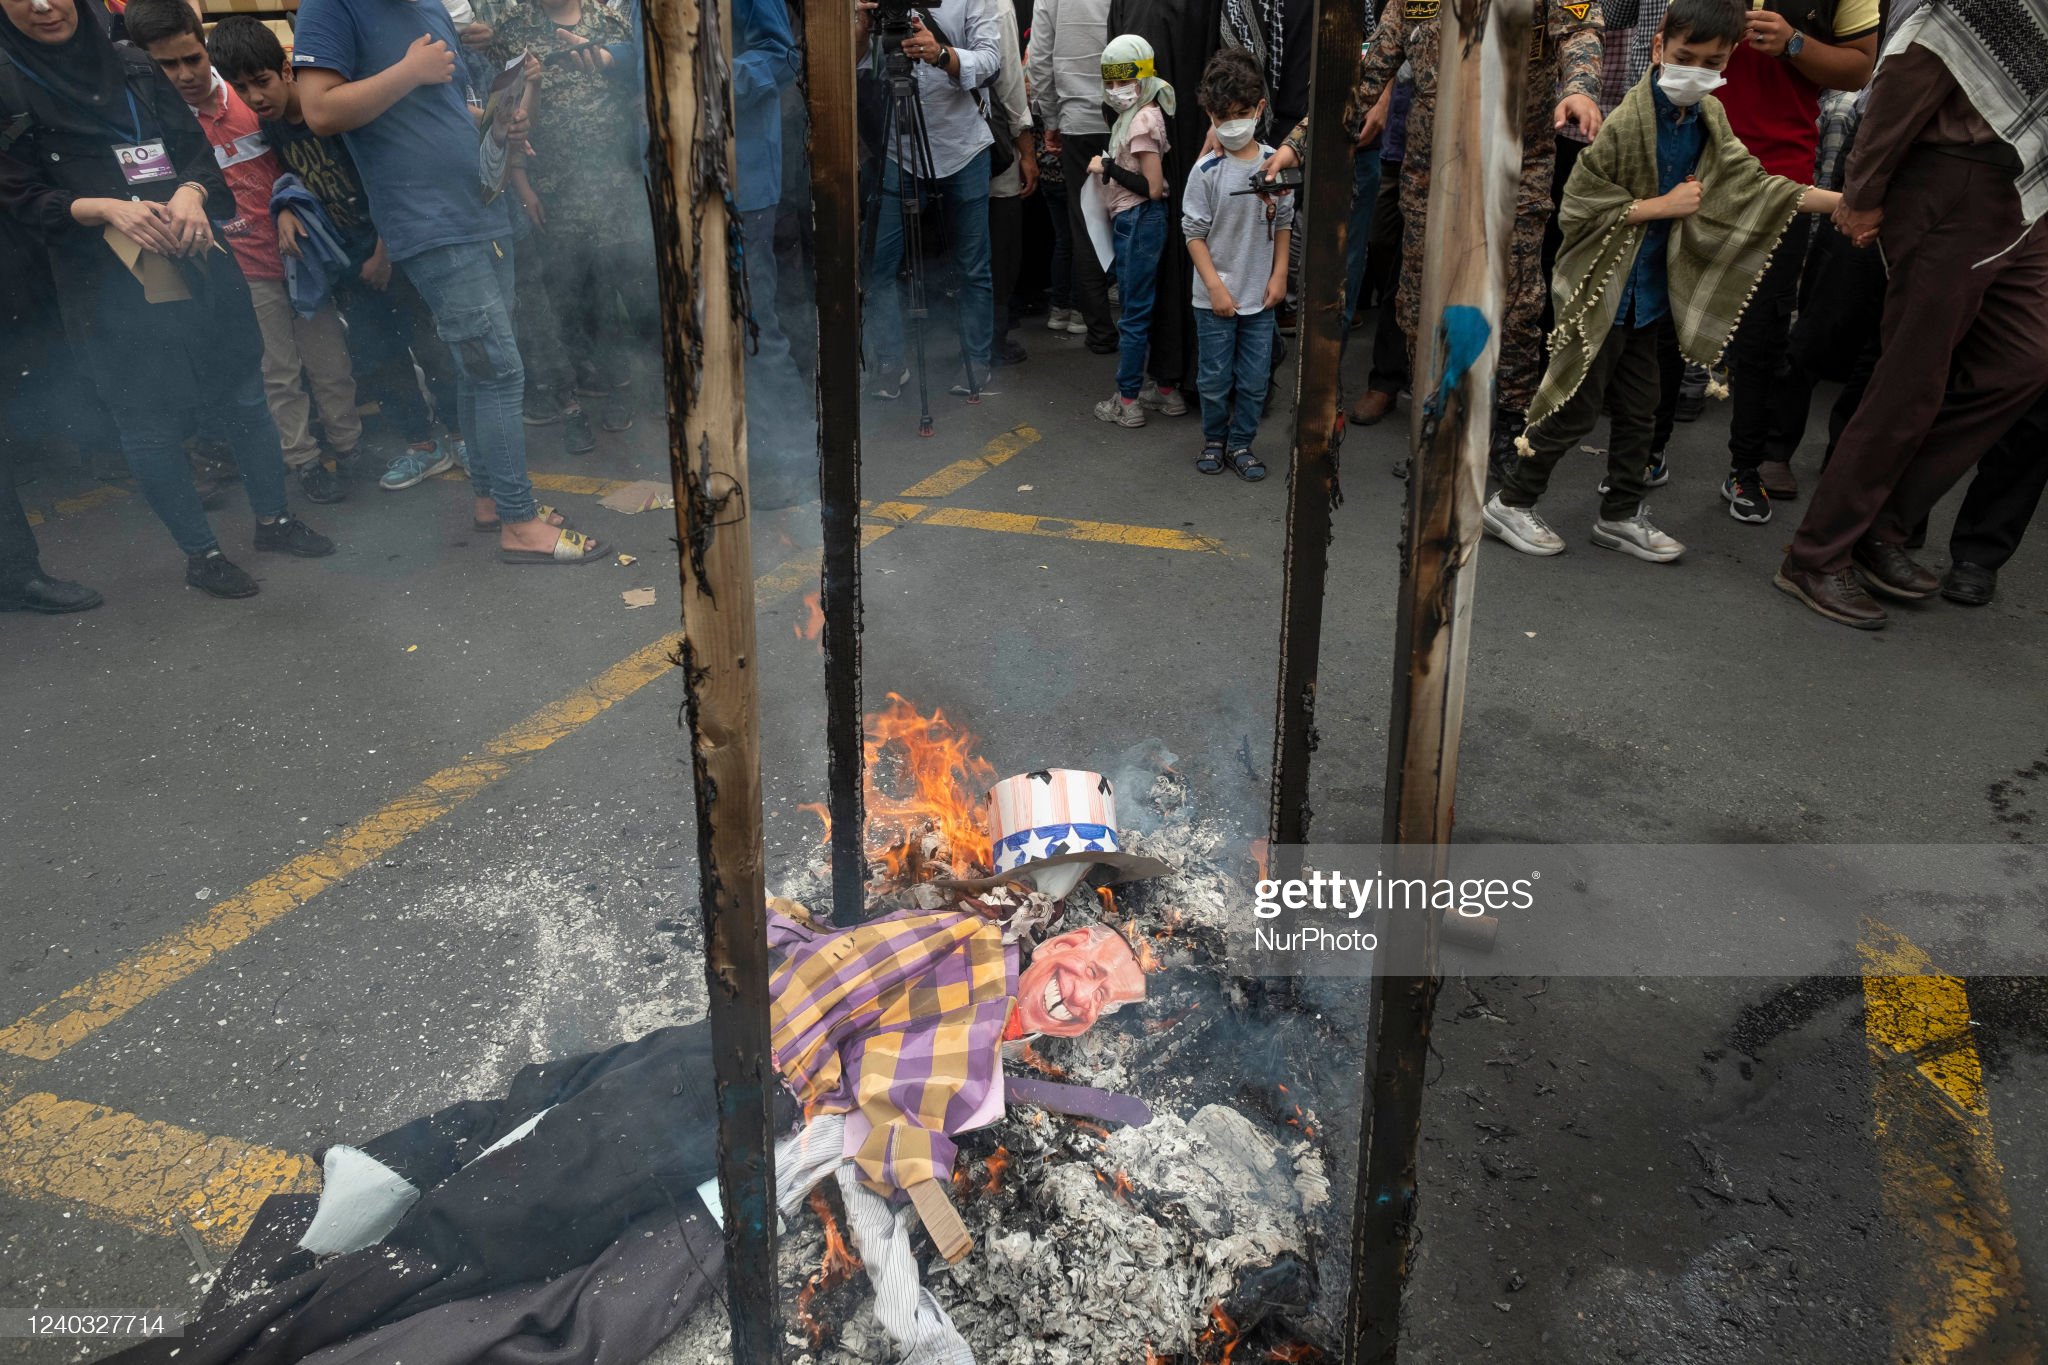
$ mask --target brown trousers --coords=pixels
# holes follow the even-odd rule
[[[355,384],[343,328],[332,301],[325,302],[311,319],[296,316],[284,281],[250,280],[249,289],[264,343],[262,367],[266,401],[278,431],[285,465],[297,471],[320,459],[320,445],[311,433],[308,388],[335,456],[352,456],[362,434]]]
[[[1864,397],[1844,431],[1788,551],[1791,563],[1813,571],[1832,572],[1847,567],[1853,546],[1866,535],[1897,545],[2048,387],[2048,224],[2025,234],[2012,173],[2000,167],[1923,147],[1910,152],[1887,191],[1880,243],[1889,272],[1882,327],[1882,354]]]

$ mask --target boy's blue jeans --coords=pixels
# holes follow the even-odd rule
[[[491,498],[502,522],[529,522],[537,516],[535,495],[528,475],[525,432],[521,412],[524,393],[524,368],[514,329],[516,302],[514,247],[509,239],[433,247],[398,263],[433,313],[438,334],[453,356],[457,373],[459,425],[471,452],[470,473],[475,496]]]
[[[1155,308],[1158,267],[1168,233],[1166,200],[1152,200],[1123,211],[1113,219],[1114,264],[1120,296],[1118,390],[1123,399],[1137,399],[1141,390],[1148,356],[1152,318]]]
[[[989,154],[985,148],[958,171],[929,182],[924,191],[944,198],[946,231],[952,243],[963,356],[975,366],[976,376],[985,382],[991,362],[994,320],[992,250],[988,224]],[[905,362],[904,328],[897,279],[903,256],[903,229],[899,193],[900,173],[896,161],[887,159],[883,173],[878,220],[865,306],[868,341],[882,377],[893,382]],[[926,303],[938,292],[927,275]]]
[[[1229,451],[1250,448],[1262,418],[1269,385],[1276,318],[1271,308],[1246,316],[1218,317],[1210,308],[1194,308],[1198,343],[1197,385],[1200,393],[1204,443],[1222,442]]]

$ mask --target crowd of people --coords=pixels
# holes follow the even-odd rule
[[[257,591],[215,539],[194,446],[229,452],[251,499],[255,550],[313,557],[334,550],[287,503],[339,501],[364,450],[363,400],[403,439],[377,481],[396,492],[461,465],[472,483],[474,523],[511,563],[592,563],[608,550],[537,500],[526,467],[528,428],[556,427],[572,455],[610,434],[630,429],[656,348],[636,0],[303,0],[290,41],[246,15],[207,26],[188,0],[0,0],[0,247],[28,287],[10,300],[14,337],[46,342],[3,393],[11,414],[58,392],[49,355],[69,347],[137,485],[187,557],[187,581],[221,597]],[[2048,137],[2037,116],[2048,43],[2042,0],[1766,0],[1540,0],[1500,345],[1486,531],[1518,551],[1552,556],[1566,544],[1536,510],[1554,471],[1605,417],[1610,420],[1595,544],[1661,563],[1685,549],[1649,518],[1644,495],[1670,481],[1669,439],[1712,392],[1731,396],[1724,505],[1735,522],[1761,526],[1803,491],[1793,466],[1818,382],[1841,382],[1824,459],[1775,584],[1825,617],[1868,629],[1886,621],[1876,597],[1987,603],[2048,482],[2041,444],[2048,365]],[[865,342],[874,397],[899,398],[924,354],[903,309],[927,208],[936,208],[960,351],[947,388],[979,402],[996,366],[1021,364],[1027,239],[1049,242],[1044,325],[1115,361],[1114,389],[1093,415],[1125,429],[1199,406],[1198,472],[1265,478],[1255,441],[1293,317],[1302,237],[1285,180],[1306,149],[1312,0],[1034,0],[940,0],[862,56],[867,228]],[[1355,148],[1344,305],[1359,322],[1380,302],[1352,423],[1384,421],[1409,387],[1418,321],[1440,31],[1437,0],[1374,0],[1342,137]],[[747,376],[756,452],[809,450],[808,408],[778,314],[775,238],[785,179],[781,97],[800,65],[784,0],[735,0],[736,210],[757,351]],[[43,573],[11,490],[0,503],[0,605],[77,611],[98,595]],[[1932,506],[1974,468],[1940,579],[1914,561]],[[884,46],[908,60],[917,113],[908,130],[885,82]],[[803,497],[800,462],[767,474],[760,507]],[[863,41],[876,6],[855,7]]]

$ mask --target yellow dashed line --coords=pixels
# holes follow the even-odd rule
[[[0,1113],[1,1187],[19,1197],[56,1199],[84,1205],[94,1216],[151,1232],[172,1233],[181,1217],[216,1248],[229,1249],[240,1239],[262,1202],[272,1194],[319,1189],[318,1170],[310,1157],[221,1138],[45,1093],[32,1093]]]
[[[1873,1111],[1884,1206],[1889,1219],[1921,1247],[1921,1260],[1891,1298],[1895,1359],[1917,1365],[1968,1359],[2038,1360],[2038,1345],[2018,1338],[2029,1332],[2026,1291],[1992,1132],[1981,1064],[1973,1039],[1965,982],[1940,973],[1927,953],[1885,925],[1866,920],[1863,942],[1866,1034],[1874,1077]]]
[[[958,491],[1041,439],[1040,433],[1026,424],[1020,426],[988,443],[981,455],[958,461],[904,490],[901,497],[930,499],[942,497]]]
[[[102,485],[76,496],[57,500],[51,504],[50,517],[68,517],[128,499],[130,495],[125,489],[114,485]],[[29,511],[26,515],[30,526],[44,525],[46,518],[40,511]]]
[[[1154,527],[957,508],[938,508],[918,519],[919,526],[949,527],[1155,549],[1204,553],[1222,553],[1222,542],[1179,529]]]

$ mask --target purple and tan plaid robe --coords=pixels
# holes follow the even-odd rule
[[[769,914],[769,946],[781,959],[771,977],[772,1045],[776,1066],[807,1114],[848,1113],[847,1156],[856,1162],[863,1185],[892,1198],[922,1180],[948,1180],[956,1157],[952,1136],[1001,1113],[1001,1044],[1018,973],[1017,948],[1003,943],[1001,925],[970,910],[903,911],[847,929],[823,928],[791,912],[800,908],[778,900]]]

